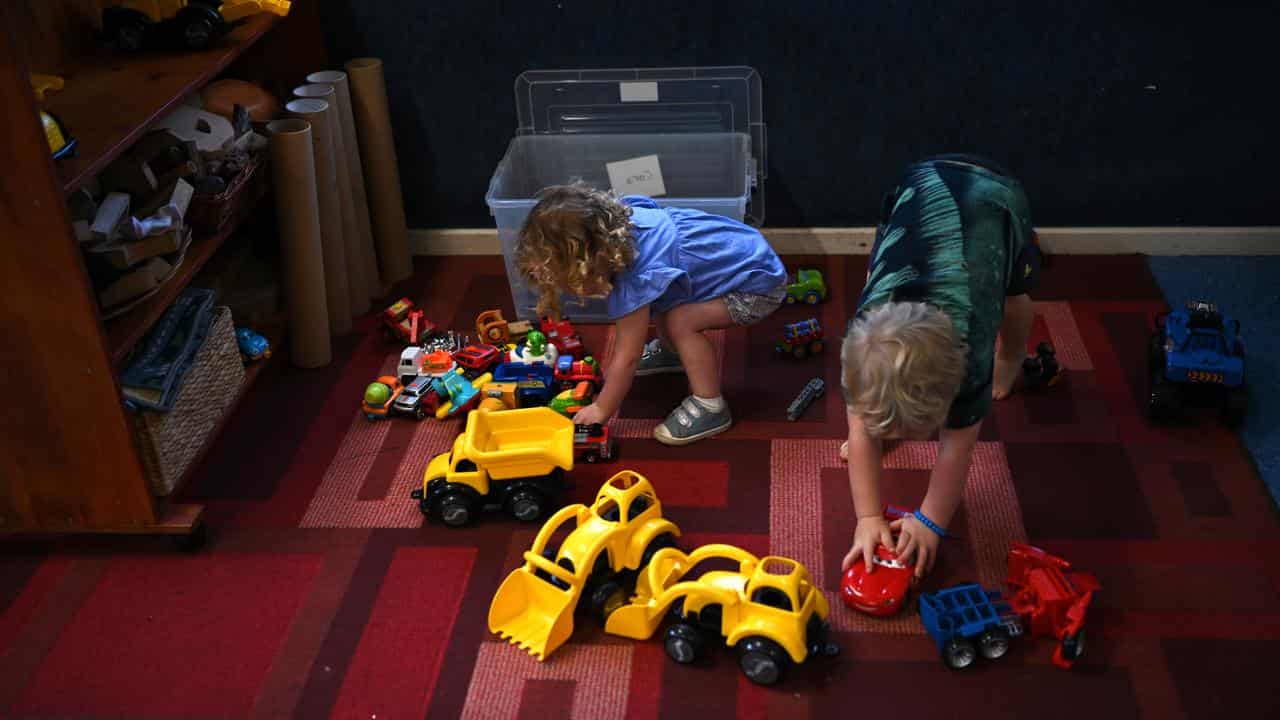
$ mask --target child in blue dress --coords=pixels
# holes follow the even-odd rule
[[[780,260],[759,232],[734,220],[691,209],[663,208],[647,197],[629,196],[620,199],[581,184],[545,188],[523,226],[517,244],[517,265],[539,294],[539,315],[559,315],[562,292],[585,298],[607,298],[608,315],[615,324],[615,342],[602,389],[595,402],[576,413],[575,423],[605,423],[617,412],[636,375],[684,371],[692,393],[653,431],[656,439],[668,445],[683,445],[728,430],[733,420],[721,392],[721,380],[715,350],[703,331],[752,324],[774,312],[785,297],[786,272]],[[646,343],[650,321],[656,325],[658,338]]]

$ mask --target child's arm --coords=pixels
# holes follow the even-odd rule
[[[931,475],[927,493],[919,511],[940,527],[947,528],[961,500],[973,450],[981,426],[981,421],[965,429],[941,429],[939,454]],[[899,534],[895,551],[901,558],[915,555],[916,575],[920,577],[930,570],[936,558],[941,537],[913,516],[908,516],[893,523]]]
[[[578,424],[590,424],[607,422],[618,410],[630,387],[643,349],[648,330],[650,312],[648,306],[644,306],[621,318],[616,322],[614,343],[605,376],[605,383],[595,401],[575,414],[574,422]]]
[[[882,448],[881,440],[868,436],[860,416],[848,412],[848,462],[851,494],[857,518],[853,545],[842,561],[842,570],[846,570],[861,557],[866,564],[868,572],[874,571],[872,560],[878,543],[891,548],[893,540],[888,522],[884,519],[880,491],[880,479]]]

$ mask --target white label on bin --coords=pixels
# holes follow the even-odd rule
[[[612,190],[619,195],[642,195],[652,197],[664,196],[666,192],[657,155],[649,155],[605,164]]]
[[[655,102],[658,100],[658,86],[657,82],[619,82],[620,92],[620,98],[621,102]]]

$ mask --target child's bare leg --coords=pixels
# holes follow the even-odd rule
[[[1028,294],[1022,294],[1006,298],[1004,315],[1000,329],[994,366],[992,393],[993,399],[999,400],[1008,396],[1021,369],[1022,362],[1026,355],[1028,340],[1034,315],[1034,306]]]
[[[702,398],[717,398],[721,393],[719,367],[712,342],[703,334],[704,330],[731,327],[733,323],[724,299],[718,298],[704,302],[678,306],[665,314],[665,328],[667,335],[663,338],[673,343],[687,373],[692,394]]]

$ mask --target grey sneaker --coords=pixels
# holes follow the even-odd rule
[[[656,338],[646,343],[644,348],[635,373],[636,376],[642,376],[666,373],[684,373],[685,371],[678,355],[674,350],[666,347],[660,339]]]
[[[732,419],[727,405],[719,412],[710,411],[691,396],[685,399],[677,408],[672,411],[663,423],[655,428],[654,436],[659,442],[669,445],[685,445],[720,433],[730,428],[732,424]]]

